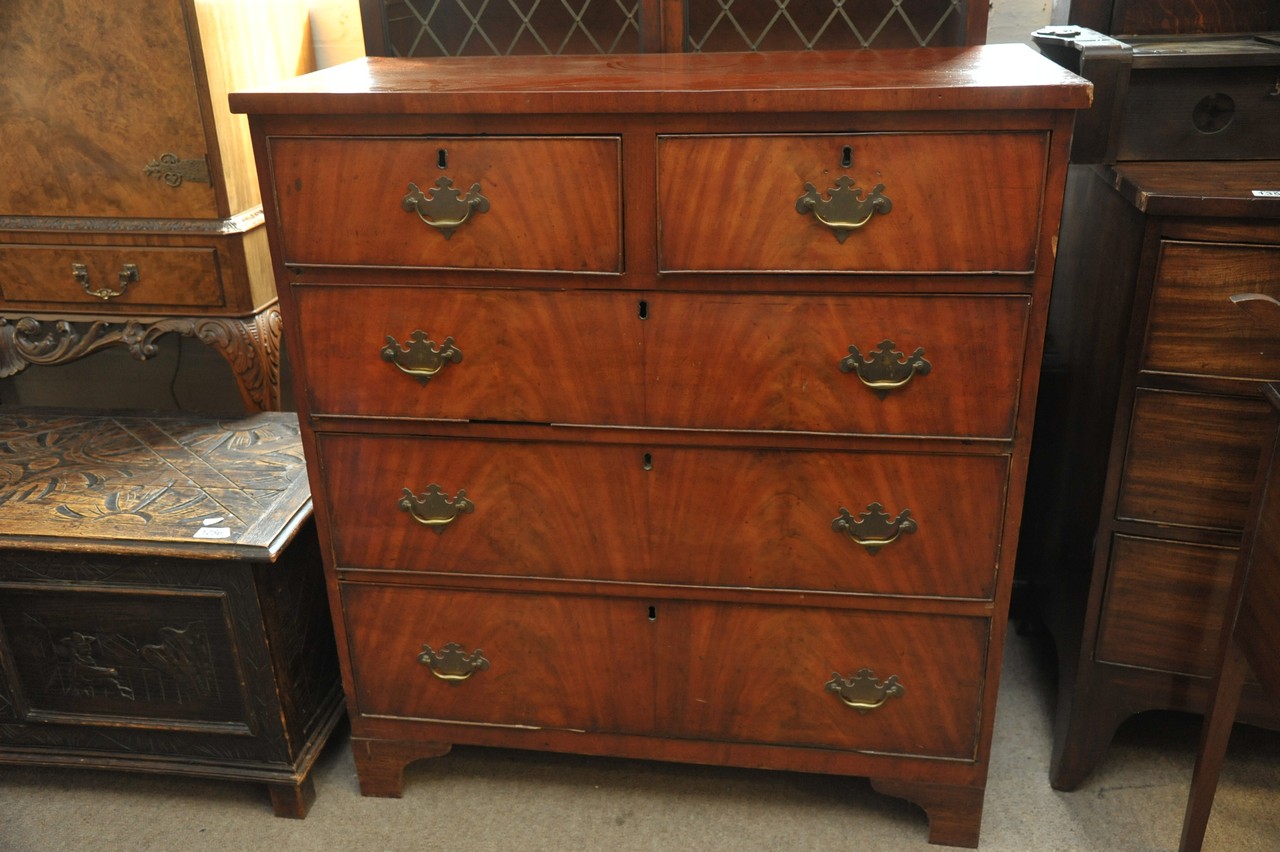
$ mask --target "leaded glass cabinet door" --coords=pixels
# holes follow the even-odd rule
[[[988,5],[980,0],[361,0],[366,50],[370,55],[419,56],[680,52],[894,48],[975,44],[985,42]]]

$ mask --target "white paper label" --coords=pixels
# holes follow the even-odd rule
[[[202,527],[194,533],[194,538],[201,539],[226,539],[230,537],[231,531],[229,527]]]
[[[1252,193],[1255,197],[1280,197],[1280,190],[1253,190]]]

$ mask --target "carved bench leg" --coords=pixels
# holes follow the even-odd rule
[[[400,798],[403,793],[403,770],[408,764],[417,760],[444,755],[450,750],[451,744],[406,742],[383,740],[352,738],[351,744],[362,796]]]
[[[878,792],[911,801],[925,810],[930,826],[929,843],[970,848],[978,848],[985,789],[979,788],[883,779],[871,779],[872,787]]]
[[[302,819],[306,817],[316,797],[315,787],[312,779],[309,775],[296,784],[268,784],[274,812],[277,817]]]

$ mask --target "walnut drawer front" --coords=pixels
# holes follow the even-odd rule
[[[1238,549],[1116,535],[1112,542],[1112,556],[1098,636],[1097,656],[1100,661],[1210,677],[1216,666],[1217,645],[1229,596],[1231,580],[1237,558]]]
[[[1269,405],[1260,399],[1137,389],[1116,512],[1118,518],[1163,524],[1239,531],[1243,529],[1270,413]]]
[[[445,137],[404,139],[366,138],[310,139],[274,138],[270,145],[284,256],[287,263],[425,267],[469,269],[545,270],[615,273],[621,271],[620,141],[612,137]]]
[[[1280,299],[1280,246],[1205,243],[1165,240],[1161,245],[1142,368],[1148,371],[1270,381],[1280,380],[1280,332],[1272,325],[1253,321],[1229,300],[1233,294],[1259,293]]]
[[[1010,438],[1014,427],[1030,305],[1024,296],[781,296],[733,294],[626,293],[602,291],[525,291],[400,287],[300,287],[295,290],[308,366],[311,409],[318,413],[506,421],[993,438]]]
[[[212,247],[121,247],[18,245],[0,245],[0,295],[7,304],[57,305],[98,312],[149,305],[164,307],[220,307],[225,301],[216,249]]]
[[[1040,132],[1007,133],[888,133],[828,135],[666,136],[659,139],[660,266],[664,271],[871,272],[935,272],[1028,271],[1034,270],[1049,138]]]
[[[678,733],[683,737],[824,747],[971,760],[977,739],[988,625],[987,619],[648,599],[532,595],[345,583],[342,594],[360,715],[640,734]]]
[[[1008,471],[1005,456],[864,453],[796,450],[742,450],[624,444],[524,442],[320,435],[320,460],[328,496],[336,563],[341,568],[564,578],[987,599],[993,595]]]

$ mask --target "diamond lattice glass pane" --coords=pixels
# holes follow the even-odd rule
[[[384,0],[387,41],[392,56],[437,56],[640,52],[641,48],[640,0]]]
[[[686,0],[687,31],[685,48],[694,52],[717,51],[837,49],[912,47],[965,44],[968,0]]]

